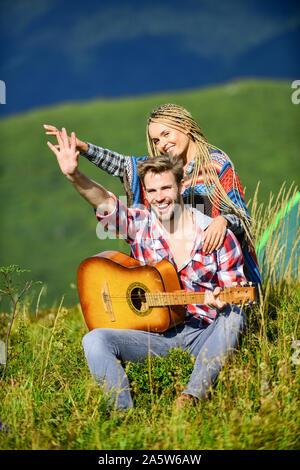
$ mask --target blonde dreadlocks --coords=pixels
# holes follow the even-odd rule
[[[250,219],[243,207],[236,205],[229,197],[221,184],[215,167],[212,162],[209,149],[220,150],[209,143],[203,132],[193,117],[187,110],[180,106],[173,104],[165,104],[153,110],[150,115],[147,125],[147,141],[149,156],[154,157],[160,154],[152,140],[149,133],[149,124],[152,122],[162,123],[168,126],[184,133],[190,137],[196,143],[196,151],[190,191],[190,203],[194,206],[194,197],[197,180],[200,170],[202,170],[203,178],[209,200],[221,212],[228,213],[232,213],[239,217],[245,231],[245,240],[247,244],[253,247],[253,241],[250,229]],[[242,205],[242,200],[239,192],[233,163],[230,161],[233,171],[233,188],[239,196]]]

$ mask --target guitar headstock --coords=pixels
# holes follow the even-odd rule
[[[232,287],[225,288],[222,293],[223,293],[223,300],[229,303],[233,303],[239,305],[252,305],[257,303],[257,292],[255,287],[252,282],[242,282],[240,283],[234,282]]]

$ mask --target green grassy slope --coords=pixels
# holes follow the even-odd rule
[[[197,120],[211,143],[226,151],[235,164],[243,184],[247,187],[246,200],[250,200],[259,179],[261,183],[259,201],[268,200],[270,191],[277,192],[283,181],[296,181],[299,174],[299,116],[300,106],[292,104],[290,83],[265,81],[240,81],[216,87],[177,93],[162,94],[117,100],[100,100],[88,102],[65,104],[11,117],[0,122],[0,135],[2,150],[0,169],[1,223],[1,265],[16,263],[23,267],[32,269],[32,277],[43,281],[48,287],[42,298],[46,302],[59,302],[63,294],[67,304],[77,302],[77,292],[69,286],[76,281],[76,271],[81,260],[95,253],[108,249],[125,249],[124,243],[117,240],[100,241],[96,236],[96,222],[92,210],[75,192],[59,171],[55,158],[46,145],[47,138],[41,126],[45,123],[66,127],[68,131],[74,130],[80,138],[123,153],[138,156],[146,154],[145,128],[149,111],[157,105],[167,102],[174,102],[187,108]],[[110,177],[81,157],[80,169],[118,195],[123,194],[120,180]]]

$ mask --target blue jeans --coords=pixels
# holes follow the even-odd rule
[[[245,315],[243,311],[235,306],[227,307],[218,314],[214,322],[206,327],[199,328],[199,321],[193,318],[190,323],[170,329],[163,333],[158,333],[125,329],[108,329],[104,328],[94,329],[85,335],[82,342],[91,374],[103,388],[108,397],[108,405],[112,405],[119,410],[125,410],[133,407],[129,384],[127,376],[122,365],[126,361],[135,362],[146,359],[150,356],[166,356],[169,350],[175,348],[180,348],[195,357],[194,368],[187,385],[183,393],[192,395],[198,398],[204,398],[207,394],[208,389],[215,381],[224,363],[236,349],[240,337],[246,325]]]

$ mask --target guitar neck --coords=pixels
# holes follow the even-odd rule
[[[177,305],[196,304],[202,304],[204,301],[204,293],[200,292],[188,292],[181,290],[182,291],[168,292],[162,292],[156,293],[146,292],[146,298],[148,305],[152,307],[165,306]]]
[[[171,292],[146,292],[145,294],[146,300],[149,306],[152,307],[193,304],[204,304],[205,292],[191,292],[183,290],[179,291]],[[222,301],[229,303],[241,303],[255,300],[255,291],[254,287],[232,287],[228,288],[224,288],[221,292],[219,298]]]

